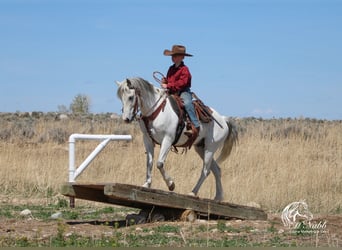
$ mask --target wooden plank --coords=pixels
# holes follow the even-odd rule
[[[61,190],[61,194],[71,197],[88,200],[107,203],[108,201],[108,197],[104,195],[103,191],[105,184],[80,184],[70,183],[66,183],[62,185]]]
[[[142,209],[146,207],[150,207],[149,205],[138,203],[134,201],[123,199],[114,199],[104,194],[104,187],[108,184],[104,183],[97,184],[91,183],[69,183],[69,182],[62,185],[61,190],[61,194],[69,197],[73,197],[86,200],[98,202],[107,203],[123,206],[137,208]]]
[[[102,183],[98,184],[86,183],[65,183],[61,189],[61,194],[68,196],[93,201],[113,204],[141,209],[151,209],[152,207],[178,213],[187,209],[195,211],[202,215],[215,216],[226,218],[236,218],[254,220],[263,220],[267,219],[266,213],[261,209],[224,202],[218,202],[208,199],[203,199],[187,195],[177,194],[177,193],[161,190],[145,188],[138,186],[116,183]]]
[[[109,197],[113,201],[124,200],[129,201],[137,207],[144,205],[151,205],[168,208],[181,209],[187,209],[206,214],[212,214],[225,217],[255,220],[263,220],[267,219],[266,213],[262,210],[257,208],[233,204],[225,202],[218,202],[207,199],[202,199],[195,197],[161,190],[146,188],[125,184],[113,183],[115,184],[106,184],[104,187],[104,194]]]

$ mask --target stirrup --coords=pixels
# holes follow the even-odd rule
[[[197,137],[199,133],[200,127],[193,127],[193,129],[185,131],[184,134],[189,137]]]

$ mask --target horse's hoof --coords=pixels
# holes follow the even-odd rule
[[[187,194],[190,196],[197,197],[197,195],[195,193],[191,192]]]
[[[223,201],[223,197],[221,196],[216,196],[214,199],[214,201],[219,202]]]
[[[173,181],[170,186],[169,184],[169,188],[168,186],[169,190],[170,191],[174,191],[175,187],[175,183]]]
[[[146,188],[150,188],[151,187],[151,183],[147,182],[145,183],[144,183],[142,187]]]

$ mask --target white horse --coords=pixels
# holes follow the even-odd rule
[[[313,215],[308,208],[308,207],[307,203],[303,200],[297,202],[293,202],[289,204],[284,208],[282,212],[281,219],[284,225],[284,226],[291,227],[295,226],[298,223],[297,218],[298,216],[299,220],[310,221],[313,217]]]
[[[167,173],[164,168],[164,164],[168,153],[172,146],[182,146],[187,141],[187,137],[183,133],[177,141],[176,134],[179,119],[172,107],[166,91],[155,86],[142,78],[132,78],[119,82],[117,80],[118,88],[117,95],[121,100],[123,106],[122,115],[122,119],[128,123],[133,121],[139,111],[141,112],[139,122],[143,135],[144,145],[146,150],[147,162],[146,182],[142,185],[145,187],[150,187],[152,182],[152,170],[154,154],[154,147],[156,143],[161,145],[160,151],[157,163],[157,167],[162,175],[170,191],[174,191],[175,185],[173,180]],[[212,116],[215,120],[208,123],[201,123],[199,135],[193,144],[196,151],[203,160],[203,169],[198,181],[190,194],[196,196],[202,184],[212,170],[216,183],[216,191],[215,200],[219,201],[223,200],[223,193],[221,179],[221,170],[217,163],[223,161],[229,156],[233,146],[237,139],[237,132],[236,127],[212,108]],[[213,159],[215,152],[222,147],[220,156],[215,160]],[[143,118],[152,118],[148,120],[147,127],[143,121]]]

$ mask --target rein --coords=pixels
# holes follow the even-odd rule
[[[165,78],[165,77],[162,73],[158,71],[154,71],[153,74],[153,78],[160,84],[162,84],[162,80],[160,79]]]
[[[149,122],[154,120],[164,108],[166,104],[166,97],[163,101],[153,113],[148,116],[141,116],[141,118],[143,121],[147,132],[150,137],[154,143],[159,144],[153,137],[149,128]],[[158,99],[158,100],[154,106],[158,103],[162,96]]]
[[[165,98],[159,106],[149,115],[145,116],[141,115],[139,119],[143,120],[146,130],[148,134],[153,141],[154,143],[159,144],[152,136],[151,131],[149,128],[149,122],[154,120],[164,108],[165,107],[167,98]],[[140,93],[141,92],[136,89],[135,89],[137,97],[134,106],[134,117],[136,117],[136,115],[138,112],[138,98],[141,99]],[[156,102],[155,102],[147,113],[147,114],[151,112],[157,105],[159,102],[165,95],[163,94],[164,95],[160,95],[160,96]]]
[[[165,94],[161,95],[160,96],[158,99],[150,109],[147,113],[147,114],[151,112],[157,105],[164,95]],[[166,101],[166,97],[163,102],[161,104],[156,110],[158,110],[160,107],[161,106],[165,105],[163,106],[165,106]],[[149,117],[153,115],[156,111],[154,111],[151,115],[147,116]],[[145,115],[144,117],[146,117]],[[158,113],[159,115],[159,112]]]
[[[138,97],[136,100],[134,106],[134,115],[135,117],[138,112],[139,107],[138,106],[138,98],[141,100],[140,91],[137,90],[139,89],[135,89],[134,87],[134,89],[136,92],[136,96]],[[162,94],[158,99],[152,106],[147,113],[147,114],[151,112],[157,105],[162,98],[163,96],[164,98],[164,94]],[[162,106],[165,101],[166,103],[166,97],[163,102],[157,109],[158,110],[160,106]],[[147,116],[147,117],[148,117],[152,116],[155,112],[155,110],[151,115]],[[142,103],[140,100],[141,106],[142,104]],[[142,117],[146,117],[146,116],[140,116]],[[164,105],[165,107],[165,104]]]

